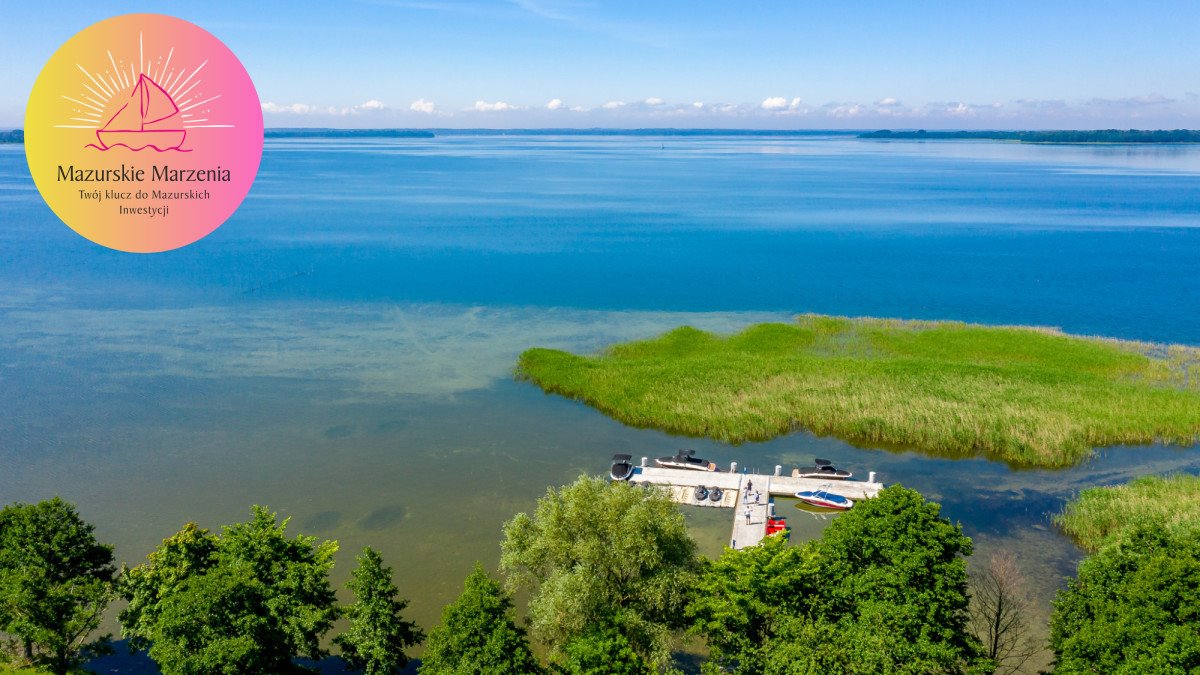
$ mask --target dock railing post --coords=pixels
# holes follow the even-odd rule
[[[774,472],[774,476],[781,476],[782,474],[782,465],[775,465]]]
[[[642,457],[641,460],[641,467],[648,467],[648,458],[646,457]]]
[[[876,472],[872,471],[868,473],[868,484],[872,484],[876,483]]]
[[[730,465],[730,473],[737,473],[737,466],[738,468],[737,462],[731,462]]]

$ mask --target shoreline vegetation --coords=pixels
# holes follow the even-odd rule
[[[1093,552],[1126,539],[1135,529],[1156,527],[1171,531],[1200,528],[1200,477],[1186,474],[1167,476],[1143,476],[1123,485],[1095,487],[1083,490],[1054,517],[1054,522],[1086,551]]]
[[[1054,144],[1089,144],[1100,143],[1123,144],[1127,143],[1148,144],[1200,143],[1200,131],[1183,129],[1171,130],[1120,130],[1114,129],[1098,130],[990,131],[929,131],[923,129],[914,131],[902,131],[882,130],[860,134],[859,139],[932,140],[991,140]]]
[[[919,493],[895,484],[832,522],[819,537],[794,547],[784,537],[767,537],[760,545],[707,558],[699,554],[682,512],[665,490],[583,475],[570,485],[548,489],[530,511],[515,514],[504,524],[498,577],[476,564],[462,585],[463,594],[443,608],[442,621],[428,632],[404,617],[408,604],[389,565],[369,546],[361,551],[346,588],[354,602],[340,600],[330,581],[339,542],[295,533],[267,507],[253,506],[250,519],[211,531],[189,522],[136,565],[117,568],[113,547],[96,540],[93,525],[82,520],[74,506],[57,498],[37,504],[12,503],[0,512],[0,665],[33,666],[64,675],[115,649],[107,635],[92,640],[104,614],[122,599],[118,620],[128,648],[146,655],[165,673],[300,673],[340,669],[329,657],[335,646],[344,667],[366,674],[394,673],[408,665],[412,648],[427,641],[416,670],[422,675],[477,673],[551,675],[678,673],[688,645],[708,644],[701,671],[749,675],[787,675],[798,672],[991,672],[1004,655],[987,652],[970,627],[967,557],[973,552],[970,538]]]
[[[122,599],[118,620],[131,653],[142,652],[165,673],[314,673],[346,668],[361,673],[393,673],[409,665],[411,648],[428,643],[415,669],[421,675],[496,674],[677,673],[685,658],[705,673],[788,675],[799,672],[1014,673],[1039,652],[1024,579],[1011,552],[997,552],[983,572],[967,572],[974,543],[935,503],[897,483],[834,519],[817,537],[792,546],[784,537],[768,536],[758,545],[708,558],[699,554],[680,508],[664,490],[583,475],[570,485],[548,489],[531,511],[516,514],[504,524],[498,579],[476,562],[457,599],[444,606],[441,621],[428,632],[403,616],[408,604],[391,568],[369,545],[361,550],[346,588],[354,600],[346,605],[330,583],[339,542],[295,533],[267,507],[254,506],[249,520],[222,527],[218,534],[188,522],[134,567],[122,563],[71,503],[55,498],[35,504],[11,503],[0,512],[0,674],[38,672],[74,675],[116,649],[109,635],[96,635],[103,615]],[[1144,521],[1079,564],[1077,577],[1058,593],[1049,625],[1056,672],[1163,672],[1162,663],[1179,664],[1171,673],[1200,670],[1200,635],[1195,610],[1200,577],[1200,530]],[[704,655],[679,650],[700,641]]]
[[[1161,442],[1189,445],[1200,439],[1200,348],[1073,336],[1048,328],[804,315],[792,323],[757,323],[734,335],[719,336],[684,326],[652,339],[615,345],[594,356],[533,347],[520,355],[515,375],[552,393],[579,400],[624,423],[734,443],[766,440],[801,429],[869,446],[911,450],[957,458],[981,456],[1017,467],[1066,467],[1084,460],[1099,446]]]

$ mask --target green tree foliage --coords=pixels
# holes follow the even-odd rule
[[[1055,674],[1200,673],[1200,533],[1195,529],[1170,529],[1160,524],[1136,529],[1127,538],[1092,555],[1080,564],[1077,577],[1058,595],[1051,621],[1051,646],[1056,656]]]
[[[563,663],[555,668],[555,672],[564,675],[654,675],[657,671],[634,648],[620,627],[612,624],[604,624],[591,628],[583,634],[573,638],[565,645]]]
[[[950,673],[986,670],[991,663],[980,656],[980,646],[968,629],[968,594],[965,556],[971,553],[971,542],[958,527],[940,516],[940,506],[925,501],[919,493],[894,485],[834,520],[821,538],[794,549],[768,537],[761,546],[738,552],[728,550],[705,570],[689,608],[694,630],[709,640],[714,662],[705,666],[712,670],[745,673]]]
[[[539,500],[534,515],[519,514],[505,525],[501,564],[511,587],[531,590],[529,613],[534,634],[550,646],[552,659],[561,659],[566,645],[601,625],[617,625],[634,650],[657,667],[669,662],[673,631],[683,626],[686,592],[696,566],[695,544],[687,532],[682,514],[663,491],[584,477],[569,486],[550,491]]]
[[[356,597],[356,601],[348,610],[349,628],[334,639],[341,649],[343,657],[351,667],[361,670],[368,675],[386,675],[406,666],[409,660],[403,650],[421,642],[424,636],[415,623],[404,620],[401,615],[408,602],[399,597],[399,592],[392,580],[392,569],[384,565],[380,554],[367,546],[358,557],[358,564],[348,585]]]
[[[443,610],[441,623],[431,631],[419,671],[423,675],[529,675],[542,672],[530,649],[525,633],[515,622],[512,601],[506,592],[477,564],[466,580],[463,593]]]
[[[72,505],[56,497],[36,504],[15,503],[0,509],[0,631],[14,636],[21,644],[26,661],[46,666],[55,673],[66,673],[90,652],[106,650],[106,638],[90,644],[86,640],[98,627],[104,610],[113,596],[113,547],[98,542],[94,535],[94,526],[82,520]]]
[[[120,614],[123,631],[133,648],[145,648],[165,673],[269,673],[290,671],[294,656],[323,657],[320,641],[339,614],[329,579],[337,543],[304,536],[286,537],[286,520],[278,524],[276,514],[256,505],[248,522],[225,527],[219,536],[190,523],[150,554],[147,563],[124,571],[120,589],[130,605]]]
[[[706,638],[710,649],[709,662],[706,667],[742,673],[760,673],[764,666],[763,648],[782,618],[801,615],[814,597],[819,583],[815,554],[811,547],[792,547],[780,535],[764,538],[760,545],[740,550],[729,549],[715,561],[707,562],[694,588],[694,596],[686,612],[693,622],[692,630]]]
[[[833,521],[816,545],[820,564],[822,606],[815,608],[827,621],[859,623],[868,632],[879,632],[887,657],[900,669],[896,672],[950,672],[975,663],[980,647],[969,631],[969,599],[966,557],[972,553],[972,541],[962,533],[961,527],[940,516],[940,505],[926,501],[918,492],[895,485],[883,490],[877,498],[859,502],[854,509]]]

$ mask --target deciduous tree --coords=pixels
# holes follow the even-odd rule
[[[132,648],[145,648],[165,673],[258,672],[286,672],[293,669],[292,658],[301,655],[316,659],[326,656],[320,641],[338,615],[335,594],[328,581],[337,543],[304,536],[286,537],[287,520],[278,524],[276,514],[256,505],[248,522],[225,527],[217,536],[190,523],[150,554],[148,562],[124,572],[120,587],[129,604],[119,617]]]
[[[693,598],[686,611],[693,622],[692,631],[706,638],[710,651],[708,669],[750,674],[763,672],[765,662],[762,650],[777,631],[781,620],[803,614],[813,598],[820,581],[812,547],[795,547],[779,536],[764,538],[760,545],[740,550],[727,549],[718,559],[706,563],[693,589]]]
[[[36,504],[14,503],[0,510],[0,631],[16,637],[28,662],[47,666],[54,673],[66,673],[92,651],[106,651],[107,636],[91,643],[87,640],[98,627],[104,610],[113,596],[113,547],[98,542],[94,534],[94,526],[82,520],[72,505],[56,497]]]
[[[689,607],[696,631],[708,638],[713,660],[704,667],[710,672],[762,673],[785,675],[825,672],[870,673],[949,673],[986,671],[991,665],[967,627],[968,600],[965,558],[971,551],[971,543],[960,528],[940,516],[939,508],[913,491],[894,485],[837,518],[819,538],[795,549],[771,538],[751,549],[727,552],[705,569]]]
[[[986,568],[971,578],[971,629],[983,647],[983,653],[996,664],[996,674],[1003,675],[1019,672],[1026,662],[1038,652],[1039,646],[1031,634],[1028,594],[1024,579],[1011,552],[1003,551],[992,556]]]
[[[527,588],[531,594],[529,609],[534,634],[550,645],[552,658],[562,658],[566,644],[600,626],[617,626],[636,652],[658,667],[669,661],[673,632],[683,627],[687,589],[696,567],[695,547],[678,507],[660,490],[584,477],[569,486],[551,490],[539,500],[534,515],[519,514],[505,525],[501,564],[511,588]]]
[[[854,509],[838,517],[815,543],[821,578],[820,605],[810,608],[811,617],[845,626],[853,626],[852,634],[877,636],[877,653],[895,666],[895,672],[955,672],[986,667],[979,644],[968,628],[969,598],[965,557],[972,553],[972,543],[959,527],[941,516],[939,504],[926,501],[919,493],[895,484],[883,490],[876,498],[860,501]]]
[[[1100,550],[1080,563],[1077,576],[1058,595],[1051,621],[1051,645],[1056,657],[1055,673],[1068,674],[1103,673],[1116,675],[1150,673],[1200,673],[1200,533],[1194,528],[1167,530],[1160,524],[1134,530],[1127,539]]]
[[[554,670],[559,675],[654,675],[657,671],[635,650],[626,637],[624,631],[616,625],[606,624],[591,627],[587,632],[571,639],[563,649],[564,659]]]

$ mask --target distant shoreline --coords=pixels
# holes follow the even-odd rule
[[[858,134],[859,139],[900,140],[987,140],[1014,141],[1024,143],[1074,144],[1124,144],[1128,143],[1153,144],[1200,143],[1200,131],[1183,129],[1171,130],[1127,130],[1107,129],[1101,130],[996,131],[899,131],[883,130]]]
[[[882,130],[874,131],[852,130],[779,130],[733,129],[643,128],[624,129],[610,128],[475,128],[467,129],[433,128],[416,129],[396,128],[363,129],[286,127],[265,129],[265,139],[362,138],[434,138],[440,136],[565,136],[702,137],[814,137],[827,136],[850,137],[868,140],[984,140],[1055,144],[1159,144],[1200,143],[1200,130],[1115,130],[974,131],[958,130]],[[0,144],[20,144],[24,142],[23,129],[0,130]]]

